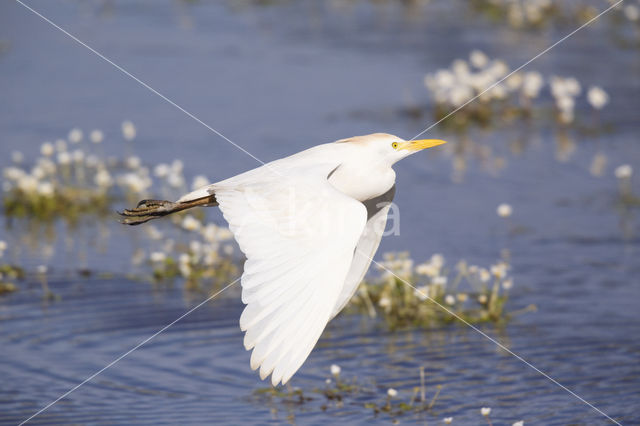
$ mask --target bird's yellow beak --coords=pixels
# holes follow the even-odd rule
[[[412,152],[416,152],[424,149],[433,147],[447,143],[446,141],[435,139],[425,139],[423,140],[415,140],[403,142],[398,145],[398,150],[405,149]]]

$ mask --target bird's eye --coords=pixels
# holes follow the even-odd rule
[[[398,145],[398,143],[397,142],[393,142],[391,145],[393,149],[397,149]]]

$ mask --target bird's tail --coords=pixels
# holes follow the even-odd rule
[[[171,202],[164,200],[141,200],[136,207],[132,209],[126,209],[118,214],[124,217],[121,223],[129,225],[138,225],[146,222],[150,220],[155,219],[177,212],[199,206],[217,206],[218,204],[214,194],[208,196],[186,201]]]

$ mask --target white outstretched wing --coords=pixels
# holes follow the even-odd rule
[[[357,244],[352,263],[346,278],[340,295],[331,315],[332,319],[344,308],[355,293],[360,283],[364,277],[378,248],[386,226],[388,212],[395,194],[395,184],[390,190],[380,196],[364,202],[367,211],[368,219],[364,230]]]
[[[240,325],[245,334],[244,345],[247,350],[253,349],[250,362],[253,369],[260,368],[260,376],[264,379],[271,373],[273,384],[286,383],[305,361],[331,317],[339,298],[354,255],[354,250],[363,231],[367,218],[366,206],[335,189],[327,180],[328,171],[325,166],[316,169],[287,170],[285,176],[265,170],[264,176],[254,172],[250,178],[231,179],[211,186],[225,218],[247,258],[242,279],[242,301],[247,304],[241,316]]]

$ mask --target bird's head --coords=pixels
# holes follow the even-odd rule
[[[382,162],[386,163],[390,166],[402,159],[421,150],[437,146],[446,143],[444,140],[432,139],[413,140],[407,141],[394,135],[383,133],[376,133],[368,135],[354,137],[337,141],[337,143],[351,143],[366,149],[366,152],[379,158]]]

